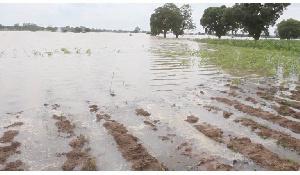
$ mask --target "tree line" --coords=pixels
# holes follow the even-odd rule
[[[237,3],[231,7],[226,7],[224,4],[220,7],[210,7],[204,10],[204,12],[200,20],[200,24],[205,28],[205,33],[210,34],[214,34],[219,38],[229,33],[236,36],[237,32],[246,33],[257,41],[263,35],[269,37],[269,27],[274,26],[276,22],[290,4],[291,3]],[[178,38],[178,35],[183,35],[185,29],[194,29],[195,25],[192,20],[192,10],[190,5],[186,4],[179,8],[174,3],[166,3],[165,5],[154,10],[154,12],[150,18],[151,35],[158,35],[163,32],[165,38],[168,31],[172,31],[174,35]],[[282,39],[300,38],[300,22],[293,19],[288,20],[284,20],[277,25],[276,34]]]
[[[46,27],[38,26],[37,24],[31,23],[24,23],[21,25],[18,23],[17,23],[12,26],[8,26],[2,25],[0,23],[0,31],[30,31],[34,32],[39,31],[61,32],[70,32],[77,33],[96,32],[105,32],[124,33],[145,33],[148,31],[142,31],[139,27],[135,27],[135,29],[131,31],[127,30],[120,30],[102,29],[88,28],[84,26],[72,27],[68,26],[62,27],[56,27],[50,26]]]

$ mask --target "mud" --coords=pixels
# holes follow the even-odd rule
[[[204,157],[204,156],[192,153],[192,148],[189,143],[185,142],[182,142],[177,148],[177,150],[182,150],[180,149],[184,148],[184,151],[180,154],[191,158],[196,158],[198,159],[198,163],[196,165],[189,167],[195,170],[202,171],[233,171],[237,170],[232,166],[227,164],[220,163],[217,159],[217,158],[212,156],[206,157]]]
[[[219,107],[211,105],[205,105],[204,108],[205,108],[209,111],[214,111],[212,112],[217,113],[218,111],[222,111],[221,110]]]
[[[289,161],[286,159],[280,158],[277,154],[270,151],[263,146],[263,145],[255,143],[252,143],[250,139],[245,137],[241,138],[235,138],[237,137],[233,138],[230,138],[229,142],[227,142],[227,147],[230,149],[236,150],[237,151],[244,155],[249,156],[249,158],[253,160],[255,163],[268,169],[274,171],[296,171],[300,168],[298,163],[293,163]]]
[[[291,116],[295,118],[300,119],[300,112],[297,112],[288,107],[284,105],[279,106],[279,107],[272,105],[271,108],[275,110],[280,114],[286,116]]]
[[[224,142],[223,139],[223,134],[222,130],[211,125],[207,123],[203,123],[202,125],[200,124],[194,126],[195,128],[206,136],[218,142],[222,143]]]
[[[17,122],[13,123],[13,124],[3,128],[7,129],[11,127],[20,126],[24,124],[23,122]]]
[[[141,108],[139,109],[134,110],[136,111],[136,115],[149,116],[152,114],[150,113],[149,113],[143,109]]]
[[[132,135],[127,133],[128,132],[126,128],[121,124],[115,121],[108,121],[104,123],[104,126],[114,138],[118,146],[118,148],[121,152],[123,156],[125,159],[133,164],[132,169],[133,170],[142,171],[146,170],[147,171],[152,171],[156,170],[160,171],[162,170],[166,170],[166,168],[160,164],[158,162],[153,156],[151,156],[143,146],[137,142],[138,140],[137,138]]]
[[[90,112],[97,112],[99,109],[100,108],[96,105],[90,105],[89,108],[90,108]]]
[[[85,137],[82,135],[81,135],[76,139],[73,140],[68,144],[74,149],[67,153],[66,154],[67,160],[63,165],[61,170],[68,171],[74,170],[75,167],[80,165],[82,166],[81,169],[83,171],[94,171],[98,170],[96,163],[96,159],[90,156],[88,152],[91,149],[87,148],[83,150],[82,151],[83,147],[87,141]]]
[[[246,97],[245,100],[248,101],[252,102],[253,104],[257,104],[259,102],[254,98],[250,97]]]
[[[145,121],[143,122],[147,125],[150,125],[152,130],[157,130],[156,124],[155,126],[151,121]]]
[[[70,124],[72,123],[68,120],[67,120],[65,116],[61,116],[53,115],[53,118],[57,120],[60,120],[54,124],[58,127],[58,132],[65,132],[69,134],[69,138],[70,137],[75,135],[74,132],[75,125],[74,124]]]
[[[103,119],[107,121],[108,120],[112,117],[111,116],[107,114],[96,114],[97,122],[101,121],[101,119]]]
[[[272,114],[272,113],[265,111],[259,108],[255,108],[251,106],[245,105],[237,101],[232,101],[225,98],[221,98],[217,97],[218,98],[212,98],[214,99],[221,102],[225,103],[231,106],[235,105],[234,106],[234,108],[240,111],[248,114],[254,116],[276,123],[283,127],[287,128],[296,133],[300,133],[300,122],[293,121],[277,115]]]
[[[16,160],[18,161],[8,163],[3,169],[0,170],[2,171],[24,171],[24,169],[18,168],[24,163],[20,160]]]
[[[295,101],[291,101],[283,99],[276,97],[273,96],[263,92],[257,92],[257,96],[258,95],[262,98],[266,99],[267,100],[274,101],[282,105],[284,105],[298,109],[300,109],[300,102]]]
[[[276,140],[278,141],[276,142],[281,144],[281,146],[290,148],[295,151],[300,155],[300,140],[289,135],[276,130],[271,129],[256,122],[250,119],[246,118],[242,117],[244,118],[235,119],[234,122],[239,122],[244,126],[250,127],[255,133],[264,139],[271,138]]]
[[[5,134],[0,138],[0,143],[4,143],[11,142],[14,138],[15,136],[19,134],[19,131],[14,130],[10,130],[3,133]]]
[[[221,163],[216,160],[215,158],[211,157],[207,158],[204,158],[200,159],[197,165],[198,167],[199,165],[198,170],[211,171],[236,171],[236,169],[230,165]]]
[[[234,114],[231,112],[223,111],[223,116],[224,118],[228,118],[232,115]]]
[[[190,123],[194,123],[198,122],[199,118],[193,115],[189,116],[186,117],[188,118],[184,121],[186,121]]]
[[[4,164],[7,159],[12,155],[16,153],[19,153],[19,151],[17,151],[17,148],[21,146],[21,143],[19,142],[12,142],[11,145],[7,146],[0,147],[0,164]]]

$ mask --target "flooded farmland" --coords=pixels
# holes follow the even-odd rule
[[[226,72],[216,66],[202,64],[201,58],[195,55],[174,55],[171,51],[200,51],[203,45],[186,38],[179,39],[154,37],[144,34],[134,34],[98,33],[18,32],[0,32],[0,170],[24,170],[28,171],[41,170],[45,171],[78,170],[121,171],[134,170],[163,170],[188,171],[207,170],[211,171],[224,170],[254,171],[259,170],[299,170],[300,154],[300,84],[298,79],[268,78],[260,77],[254,74],[241,76],[236,73]]]

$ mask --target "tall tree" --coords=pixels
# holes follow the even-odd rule
[[[278,25],[277,23],[277,32],[281,40],[282,39],[295,39],[300,37],[300,21],[296,20],[291,18],[291,19],[281,21]]]
[[[253,37],[255,40],[259,40],[260,36],[261,36],[262,32],[267,33],[268,33],[268,29],[270,25],[273,26],[275,25],[276,21],[283,13],[283,12],[290,3],[264,3],[266,4],[258,3],[242,3],[238,4],[239,3],[235,4],[233,8],[235,8],[238,12],[239,10],[239,21],[241,22],[242,26],[245,30],[249,32],[249,35]]]
[[[222,21],[223,13],[225,12],[226,8],[225,4],[220,7],[210,7],[206,9],[205,8],[204,15],[203,13],[201,20],[200,18],[200,23],[205,29],[206,33],[210,34],[214,32],[215,32],[216,35],[220,40],[221,36],[225,35],[229,29],[228,28]]]
[[[136,33],[140,33],[140,29],[141,30],[139,27],[135,27],[135,30],[132,32]]]
[[[229,30],[227,31],[231,31],[231,35],[236,34],[240,27],[239,16],[240,15],[238,9],[230,7],[229,7],[227,8],[226,8],[223,14],[221,19],[221,23]]]
[[[151,15],[150,21],[151,33],[153,35],[157,35],[161,33],[165,34],[164,35],[164,38],[166,38],[166,34],[169,30],[174,28],[174,26],[178,26],[179,25],[178,20],[180,17],[180,10],[175,4],[171,3],[166,3],[165,5],[154,10],[156,11]]]
[[[192,10],[190,5],[188,4],[184,4],[180,9],[180,17],[177,16],[177,22],[178,26],[174,26],[172,30],[174,35],[176,35],[176,38],[178,38],[178,35],[182,35],[184,34],[184,30],[189,29],[194,29],[196,27],[194,23],[193,24],[192,14],[193,10]]]

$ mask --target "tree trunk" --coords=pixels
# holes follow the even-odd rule
[[[164,31],[164,38],[166,38],[166,35],[167,31],[165,29]]]
[[[178,34],[176,34],[176,38],[178,38]]]

